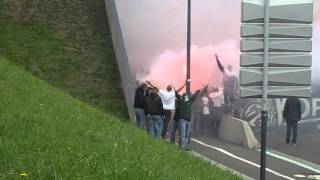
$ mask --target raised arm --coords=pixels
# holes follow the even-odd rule
[[[153,85],[150,81],[146,81],[147,84],[153,88],[157,88],[155,89],[159,90],[159,88]]]
[[[176,92],[180,92],[186,85],[186,83],[185,83],[177,90],[176,91]]]
[[[200,96],[204,96],[202,95],[207,91],[208,85],[206,85],[203,89],[199,90],[201,91],[199,92]]]
[[[190,99],[191,103],[193,103],[193,102],[196,98],[198,95],[203,96],[204,92],[206,92],[208,87],[208,85],[206,86],[202,89],[201,90],[197,90],[194,95],[192,95]]]
[[[190,102],[193,103],[200,92],[200,90],[198,90],[194,93],[196,94],[193,94],[190,98]]]
[[[223,74],[225,71],[223,65],[221,63],[217,54],[215,54],[215,58],[219,69]]]

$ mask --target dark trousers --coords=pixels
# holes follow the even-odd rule
[[[167,132],[169,124],[169,123],[171,119],[172,113],[171,115],[171,110],[164,110],[164,114],[163,127],[161,135],[163,139],[164,137],[165,139],[165,136]]]
[[[225,106],[224,113],[231,113],[232,111],[232,104],[235,99],[234,96],[234,90],[226,89],[224,89],[224,100]]]
[[[214,128],[213,121],[210,115],[211,114],[202,114],[201,117],[200,123],[198,131],[200,135],[208,135],[208,136],[212,135],[213,129]]]
[[[286,139],[286,143],[290,143],[291,135],[291,129],[293,132],[293,137],[291,142],[294,143],[296,143],[297,135],[297,130],[298,122],[295,120],[287,120],[287,128]]]
[[[213,107],[213,135],[217,136],[218,134],[221,121],[222,117],[223,111],[222,107]]]

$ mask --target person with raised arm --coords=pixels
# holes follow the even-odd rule
[[[148,88],[147,93],[148,94],[145,99],[145,111],[147,122],[148,127],[147,129],[149,133],[153,136],[158,137],[156,138],[161,138],[161,134],[163,127],[163,106],[162,101],[158,94],[158,90],[155,88]]]
[[[206,86],[200,90],[198,90],[192,95],[189,97],[185,92],[182,96],[182,98],[179,105],[180,110],[179,114],[179,132],[180,138],[179,142],[180,146],[181,147],[186,150],[188,150],[188,148],[186,147],[189,141],[190,137],[190,130],[191,118],[192,112],[191,107],[193,103],[198,95],[202,96],[205,91],[206,93],[208,85]]]
[[[233,72],[232,67],[231,65],[228,65],[226,70],[220,61],[219,58],[219,57],[216,53],[215,55],[216,62],[217,64],[219,69],[223,74],[223,88],[225,107],[225,113],[230,114],[228,113],[232,113],[232,104],[235,99],[235,95],[237,92],[238,81],[235,73]]]
[[[179,89],[175,91],[174,87],[171,84],[167,86],[166,90],[160,89],[152,84],[150,81],[146,81],[148,85],[158,90],[158,95],[161,97],[163,105],[164,113],[163,127],[161,135],[163,139],[166,137],[169,125],[172,121],[175,114],[175,108],[176,92],[178,92],[178,93],[184,88],[185,84],[182,85]]]
[[[143,83],[136,89],[135,93],[134,102],[134,109],[136,117],[136,123],[138,127],[142,129],[146,129],[146,124],[144,108],[145,106],[145,97],[147,88],[147,84]]]

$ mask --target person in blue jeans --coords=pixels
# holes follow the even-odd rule
[[[176,136],[176,134],[179,129],[179,118],[177,121],[175,118],[172,124],[171,132],[170,137],[170,143],[175,144]]]
[[[143,83],[136,89],[135,93],[134,104],[134,109],[136,117],[136,123],[139,128],[144,129],[146,128],[146,124],[144,108],[145,104],[145,97],[147,88],[147,84]]]
[[[164,114],[162,101],[160,97],[157,93],[157,89],[156,88],[153,88],[149,89],[149,94],[145,99],[145,111],[148,121],[148,128],[147,128],[150,134],[158,138],[161,138],[161,135],[163,127],[163,114]]]
[[[179,105],[180,107],[179,118],[179,132],[180,138],[179,143],[181,148],[188,150],[187,147],[186,147],[189,141],[190,135],[190,131],[191,113],[191,107],[193,103],[198,95],[198,94],[202,94],[206,91],[208,86],[207,86],[201,90],[197,90],[195,94],[190,97],[184,93],[182,96],[182,98]]]

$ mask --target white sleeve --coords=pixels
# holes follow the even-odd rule
[[[158,93],[158,94],[162,99],[164,97],[165,91],[161,89],[160,89]]]
[[[164,94],[166,92],[164,90],[160,89],[159,90],[159,94]]]

